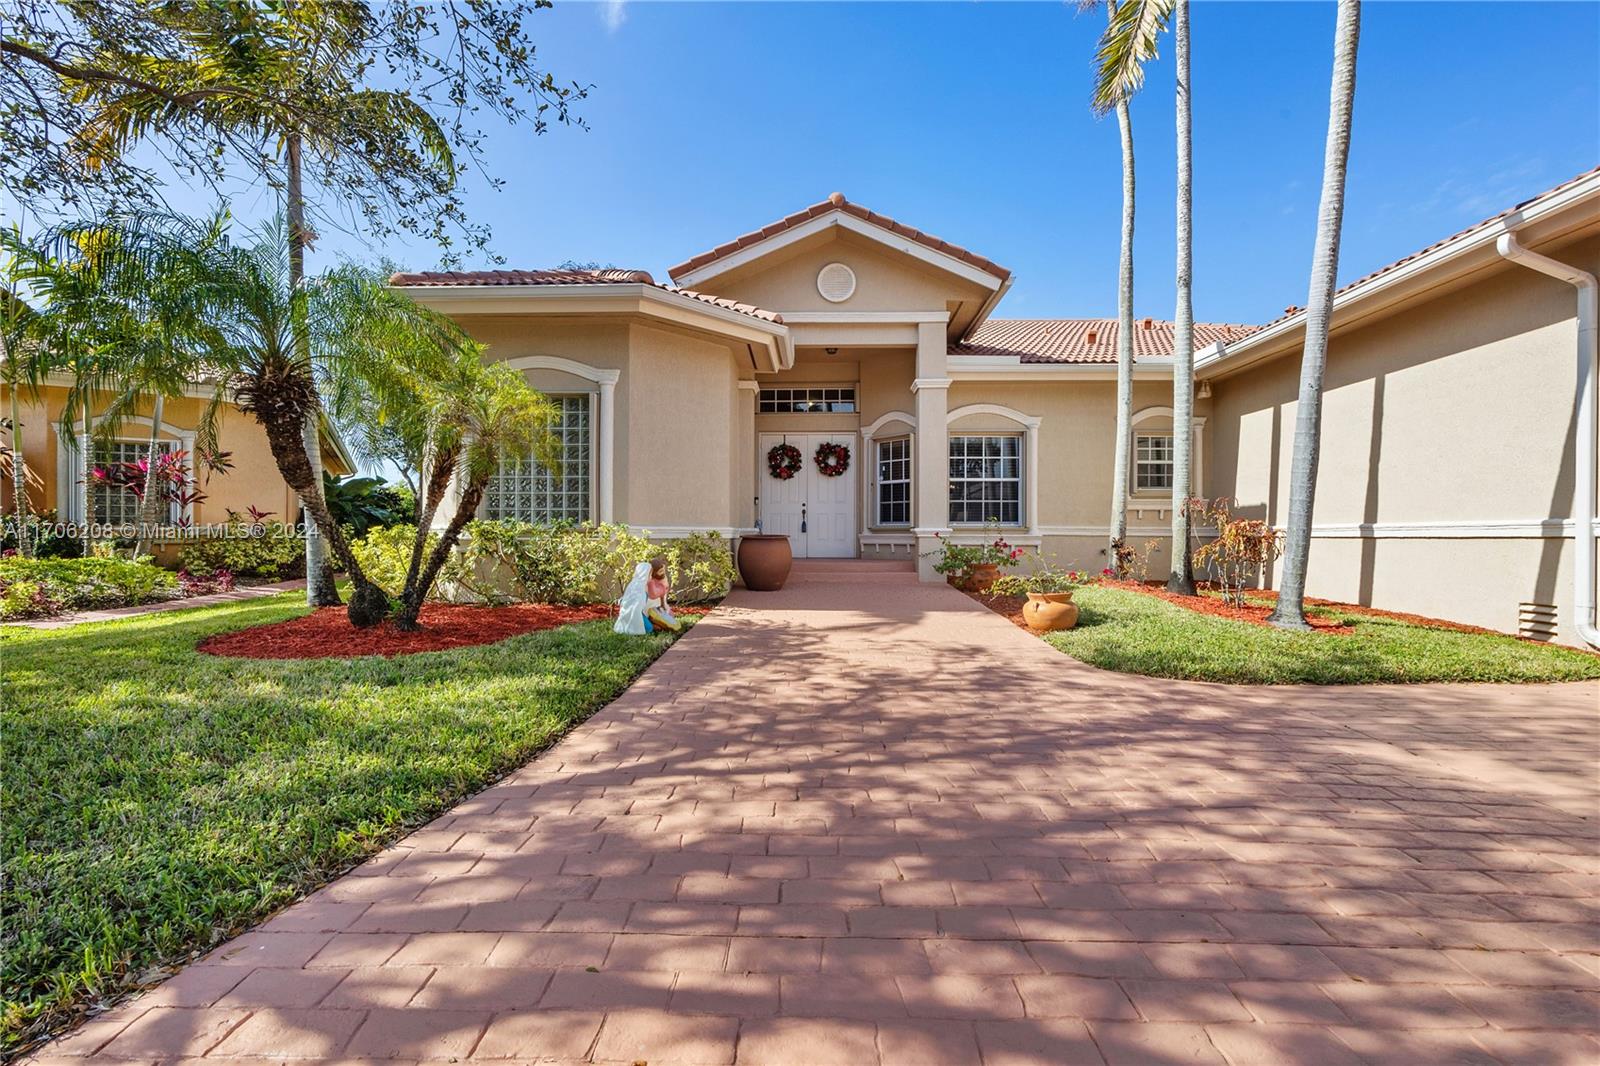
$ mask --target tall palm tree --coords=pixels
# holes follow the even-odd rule
[[[1304,598],[1319,457],[1322,390],[1332,306],[1335,293],[1353,109],[1360,26],[1360,0],[1339,0],[1334,40],[1334,53],[1324,170],[1306,314],[1306,327],[1297,410],[1283,566],[1277,605],[1268,621],[1284,629],[1306,629]]]
[[[1192,199],[1192,126],[1190,109],[1189,0],[1176,0],[1174,24],[1174,55],[1176,78],[1177,187],[1176,192],[1176,307],[1174,321],[1173,390],[1173,464],[1171,548],[1168,590],[1189,596],[1195,592],[1190,545],[1193,421]]]
[[[180,108],[212,128],[261,141],[263,158],[281,156],[291,287],[304,281],[305,254],[314,236],[307,223],[303,178],[304,155],[308,150],[331,158],[350,150],[348,132],[319,126],[327,112],[300,106],[309,93],[325,98],[328,86],[352,86],[366,62],[367,13],[360,5],[289,2],[269,5],[223,4],[193,10],[183,26],[192,57],[187,63],[162,62],[160,87],[144,88],[116,82],[90,83],[81,91],[100,106],[85,135],[85,157],[91,167],[122,156]],[[333,121],[374,131],[374,136],[410,140],[419,158],[453,179],[455,164],[448,138],[429,114],[404,93],[351,88],[342,99],[343,114]],[[316,516],[328,512],[321,498],[320,406],[305,408],[300,443],[315,476],[308,485],[314,499],[301,498],[307,514],[307,596],[313,606],[339,603],[323,545],[334,535]],[[308,361],[306,330],[291,325],[300,363]]]
[[[1159,36],[1171,22],[1174,26],[1174,47],[1177,78],[1176,105],[1177,202],[1176,265],[1176,309],[1174,313],[1172,543],[1168,589],[1189,595],[1194,591],[1190,536],[1189,500],[1192,488],[1193,388],[1192,247],[1192,125],[1190,117],[1189,19],[1187,0],[1126,0],[1112,13],[1096,56],[1100,68],[1093,102],[1103,110],[1125,101],[1143,85],[1145,63],[1157,57]],[[1114,489],[1120,512],[1125,488],[1120,482]],[[1121,327],[1131,337],[1130,320]],[[1119,364],[1119,402],[1122,371]]]
[[[1107,547],[1108,563],[1121,577],[1123,555],[1127,541],[1127,498],[1132,427],[1132,390],[1134,313],[1133,302],[1136,172],[1129,100],[1125,93],[1118,93],[1109,109],[1115,111],[1121,149],[1122,181],[1122,209],[1119,265],[1116,424],[1110,527]],[[1106,0],[1108,24],[1115,24],[1118,6],[1115,0]],[[1102,113],[1106,109],[1097,105],[1096,110]]]

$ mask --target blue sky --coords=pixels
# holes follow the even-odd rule
[[[513,266],[549,266],[569,257],[648,269],[664,280],[666,266],[841,190],[851,199],[977,251],[1013,269],[1017,280],[999,316],[1114,315],[1120,178],[1115,120],[1094,118],[1087,105],[1091,58],[1104,16],[1077,13],[1075,3],[787,4],[558,3],[532,21],[543,62],[559,76],[594,84],[581,110],[591,129],[556,128],[538,139],[521,130],[491,128],[487,167],[507,182],[500,193],[468,180],[468,210],[494,227],[494,248]],[[1600,163],[1600,3],[1391,3],[1365,4],[1341,275],[1351,279]],[[1192,6],[1196,227],[1195,312],[1201,320],[1259,322],[1305,300],[1322,162],[1334,15],[1332,3],[1196,3]],[[1136,302],[1139,315],[1172,316],[1173,86],[1168,43],[1133,108],[1139,179]],[[386,255],[412,267],[434,266],[436,250],[393,238],[377,248],[329,231],[317,257]],[[245,193],[235,205],[245,215],[271,208],[271,197]]]

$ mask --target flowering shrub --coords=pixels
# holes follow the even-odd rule
[[[1196,564],[1206,567],[1222,592],[1224,601],[1239,606],[1246,605],[1244,593],[1247,583],[1258,579],[1262,570],[1282,554],[1284,533],[1257,519],[1232,518],[1228,498],[1218,498],[1210,502],[1200,499],[1191,501],[1191,509],[1197,522],[1213,525],[1218,531],[1217,537],[1196,549],[1193,557]]]
[[[35,617],[70,610],[118,607],[173,598],[178,590],[177,576],[150,563],[148,558],[133,561],[114,558],[61,559],[29,559],[10,557],[0,560],[0,619]]]
[[[130,492],[142,505],[145,498],[147,483],[152,485],[160,502],[179,505],[180,513],[207,498],[189,471],[187,451],[181,449],[157,454],[153,480],[148,456],[129,462],[119,462],[96,467],[90,472],[89,483],[92,489],[109,488]],[[179,524],[188,524],[188,517],[180,517]]]
[[[986,525],[983,532],[986,538],[992,534],[994,539],[977,544],[958,544],[940,534],[936,535],[940,542],[940,549],[932,554],[940,556],[933,567],[938,573],[961,575],[969,573],[976,566],[988,564],[1009,568],[1016,566],[1024,554],[1023,548],[1012,546],[999,532],[997,526]]]
[[[1099,580],[1099,576],[1076,570],[1061,569],[1038,555],[1036,564],[1032,570],[1023,574],[1006,574],[996,580],[989,591],[995,595],[1021,596],[1029,593],[1042,594],[1070,592]],[[1104,574],[1110,575],[1109,568]]]

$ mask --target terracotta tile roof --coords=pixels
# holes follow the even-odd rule
[[[964,341],[948,348],[951,355],[1019,357],[1022,363],[1116,363],[1119,322],[1113,318],[1082,319],[988,319]],[[1136,319],[1134,360],[1169,357],[1173,354],[1174,327],[1171,321]],[[1238,340],[1258,329],[1254,325],[1198,323],[1194,324],[1194,346],[1197,351],[1219,340]]]
[[[1596,167],[1524,200],[1492,216],[1377,269],[1350,282],[1336,290],[1335,298],[1355,288],[1393,271],[1439,248],[1494,225],[1535,202],[1560,192],[1600,174],[1600,167]],[[1266,328],[1303,312],[1305,308],[1298,306],[1291,306],[1281,315],[1261,327]]]
[[[749,246],[760,242],[819,216],[835,211],[840,211],[962,261],[1003,281],[1011,277],[1009,270],[982,256],[847,200],[841,193],[835,192],[826,199],[759,229],[748,233],[669,268],[668,275],[675,277],[693,271]]]
[[[676,288],[655,282],[651,274],[641,270],[611,269],[590,270],[576,269],[545,269],[539,270],[428,271],[420,272],[396,272],[388,281],[393,286],[424,287],[625,284],[648,285],[683,297],[773,323],[783,323],[781,315],[752,305],[691,290]]]

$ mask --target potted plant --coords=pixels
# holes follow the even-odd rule
[[[1082,586],[1093,583],[1097,578],[1083,572],[1058,568],[1041,558],[1033,571],[1020,575],[1006,575],[996,580],[989,591],[995,595],[1027,596],[1027,601],[1022,608],[1024,620],[1032,631],[1039,633],[1072,628],[1078,619],[1079,609],[1072,599],[1073,593]]]
[[[958,544],[940,534],[936,535],[941,542],[939,551],[929,554],[939,556],[934,566],[935,571],[944,574],[950,584],[969,592],[987,592],[1000,576],[1000,569],[1015,567],[1023,554],[1023,550],[1009,544],[995,526],[985,525],[984,542],[976,544]]]

